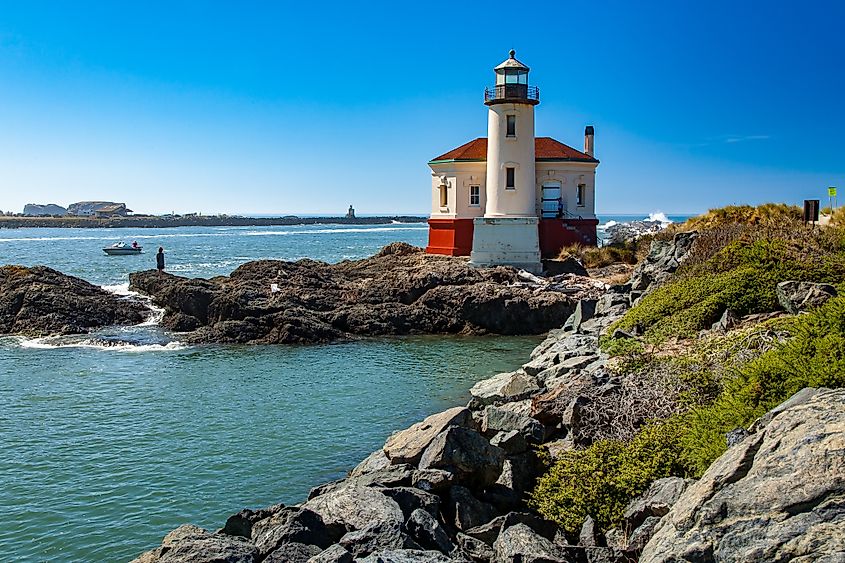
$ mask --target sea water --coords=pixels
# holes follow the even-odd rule
[[[540,337],[470,337],[444,336],[370,339],[314,346],[187,346],[155,324],[160,312],[151,311],[151,319],[141,326],[105,329],[92,335],[35,339],[0,337],[0,511],[6,518],[0,530],[0,544],[6,560],[39,561],[125,561],[158,544],[165,533],[185,522],[214,530],[240,508],[302,501],[312,486],[340,477],[394,432],[440,410],[465,402],[473,382],[522,365]],[[400,240],[423,247],[428,233],[425,223],[377,226],[191,227],[164,229],[36,229],[0,230],[0,264],[43,264],[123,294],[128,292],[128,273],[153,267],[156,248],[165,247],[168,271],[178,275],[208,277],[227,274],[245,261],[268,258],[290,260],[306,257],[330,262],[367,257],[389,242]],[[137,242],[145,248],[142,255],[111,257],[101,250],[116,241]]]

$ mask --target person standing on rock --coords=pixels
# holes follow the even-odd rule
[[[156,256],[156,261],[158,273],[161,275],[165,267],[165,260],[163,247],[159,247],[158,252]]]

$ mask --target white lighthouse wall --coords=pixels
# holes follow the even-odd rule
[[[545,183],[558,183],[561,189],[561,197],[565,208],[570,215],[587,219],[595,219],[595,183],[596,163],[560,162],[536,162],[536,171],[535,213],[539,216],[541,212],[542,188]],[[579,184],[585,184],[583,206],[577,206],[577,188]]]
[[[489,106],[488,117],[488,141],[486,174],[487,182],[487,201],[485,217],[521,217],[536,216],[535,169],[534,106],[529,104],[494,104]],[[516,136],[507,137],[507,115],[516,115]],[[515,189],[506,189],[506,170],[509,166],[515,169]]]
[[[436,164],[429,164],[432,171],[432,218],[450,219],[473,218],[483,216],[486,203],[486,184],[485,180],[486,162],[460,162]],[[470,186],[480,186],[479,204],[474,206],[470,202]],[[442,208],[440,197],[440,187],[444,180],[448,183],[447,194],[447,205]]]

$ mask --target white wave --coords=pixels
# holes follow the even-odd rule
[[[665,225],[673,224],[673,221],[666,216],[663,212],[656,212],[650,213],[647,220],[650,221],[656,221],[661,223]]]
[[[299,235],[322,234],[347,233],[378,232],[420,231],[429,229],[426,225],[419,227],[379,227],[357,228],[320,229],[296,231],[250,231],[243,234],[246,236],[276,236]]]
[[[134,326],[155,326],[159,324],[164,315],[165,309],[157,306],[153,303],[151,298],[129,289],[129,283],[122,283],[124,284],[102,285],[101,288],[118,296],[136,298],[145,304],[150,311],[150,314],[146,320]]]
[[[19,339],[19,345],[24,348],[39,349],[55,349],[78,348],[93,349],[97,350],[135,353],[142,352],[177,351],[188,347],[178,341],[174,341],[164,344],[135,344],[123,341],[111,342],[100,339],[85,339],[70,342],[62,341],[62,337],[42,337],[44,338]]]
[[[136,292],[129,290],[129,282],[126,283],[110,285],[103,285],[100,287],[104,290],[119,296],[136,296],[140,295]]]
[[[600,229],[606,229],[614,226],[618,224],[618,222],[614,220],[611,220],[606,223],[597,227]]]

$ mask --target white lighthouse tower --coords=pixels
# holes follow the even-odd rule
[[[484,216],[474,218],[471,263],[480,266],[507,265],[538,273],[542,271],[539,241],[535,164],[534,106],[539,103],[539,90],[528,85],[529,68],[515,58],[515,52],[511,50],[508,59],[495,68],[496,82],[494,87],[485,90],[485,103],[488,107],[488,131],[485,186],[486,204]]]

